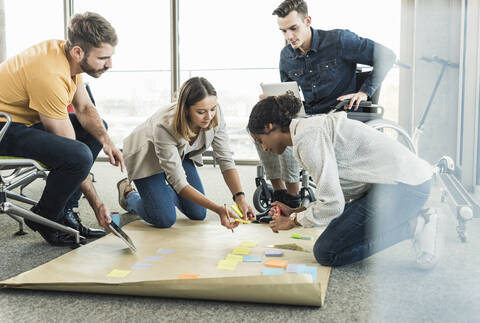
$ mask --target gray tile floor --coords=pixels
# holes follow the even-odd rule
[[[411,242],[405,241],[357,264],[333,269],[328,287],[325,306],[320,308],[174,299],[18,290],[0,289],[0,322],[84,322],[88,321],[111,322],[155,322],[159,321],[206,322],[295,321],[320,322],[480,322],[480,219],[475,219],[468,224],[469,243],[460,244],[455,231],[455,219],[449,215],[446,235],[446,249],[440,263],[434,270],[425,272],[412,268]],[[14,236],[17,227],[15,222],[3,214],[0,218],[0,280],[14,276],[47,262],[69,251],[69,248],[49,247],[36,232],[20,237]],[[113,211],[119,211],[115,184],[122,176],[118,170],[105,163],[97,162],[94,167],[97,190]],[[219,203],[230,201],[230,195],[224,184],[218,167],[206,166],[199,170],[208,196]],[[239,170],[248,198],[252,196],[254,188],[255,166],[240,166]],[[91,226],[95,226],[95,220],[86,200],[81,201],[81,211],[84,222]],[[42,185],[40,181],[26,190],[28,195],[39,197]],[[217,221],[216,215],[209,213],[208,221]],[[134,219],[125,214],[122,219]],[[434,195],[431,203],[437,203]]]

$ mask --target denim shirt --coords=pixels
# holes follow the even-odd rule
[[[281,82],[296,81],[302,90],[305,99],[304,106],[307,114],[327,113],[337,103],[336,99],[340,96],[361,91],[371,96],[379,86],[395,61],[395,54],[389,49],[369,39],[360,37],[351,31],[338,29],[329,31],[319,30],[311,28],[312,34],[311,48],[304,54],[298,49],[293,49],[290,44],[284,47],[281,53],[279,66]],[[357,63],[372,66],[373,72],[358,89],[355,77]]]

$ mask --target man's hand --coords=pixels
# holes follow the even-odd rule
[[[110,213],[107,207],[102,203],[98,207],[94,208],[95,215],[100,226],[104,227],[108,231],[110,231],[109,226],[109,224],[111,221]]]
[[[242,195],[241,195],[237,197],[235,201],[244,215],[246,215],[246,218],[243,220],[254,220],[255,218],[254,212],[252,207],[247,203],[245,197]]]
[[[269,224],[269,225],[273,232],[278,233],[279,230],[289,230],[296,226],[291,222],[289,217],[285,216],[273,216],[272,222],[271,220]]]
[[[344,100],[351,99],[350,100],[349,104],[344,107],[345,110],[350,110],[355,103],[354,111],[355,109],[355,112],[358,108],[361,101],[366,101],[368,97],[364,92],[359,91],[359,92],[351,94],[344,95],[337,98],[338,101],[342,101]]]
[[[114,144],[110,142],[103,145],[103,150],[104,152],[109,158],[110,163],[115,166],[120,166],[122,174],[124,171],[124,167],[125,169],[124,163],[123,156],[121,152],[113,145]]]

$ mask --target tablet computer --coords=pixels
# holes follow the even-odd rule
[[[303,97],[300,89],[296,81],[289,81],[291,82],[268,83],[261,83],[260,85],[264,94],[271,96],[281,95],[288,93],[293,95],[298,98],[302,103]],[[296,117],[306,117],[305,109],[304,109],[303,102],[301,108]]]
[[[113,221],[109,223],[109,226],[110,228],[116,236],[120,238],[133,252],[136,252],[136,248],[129,236],[116,224]]]

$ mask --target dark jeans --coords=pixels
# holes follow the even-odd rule
[[[38,203],[33,210],[38,214],[53,221],[60,222],[64,215],[64,208],[78,206],[78,201],[81,195],[80,184],[88,176],[93,163],[102,147],[99,142],[82,128],[75,114],[69,114],[77,140],[68,139],[45,131],[43,125],[38,123],[28,127],[19,123],[11,124],[0,145],[0,155],[29,158],[39,161],[48,166],[49,172],[43,193]]]
[[[165,173],[160,173],[145,178],[134,180],[135,185],[139,191],[129,194],[126,200],[128,211],[136,213],[146,221],[156,227],[163,228],[171,227],[176,221],[176,213],[175,206],[190,219],[195,220],[204,220],[206,216],[206,209],[178,195],[172,187],[166,180]],[[186,173],[188,183],[202,194],[204,194],[204,189],[193,161],[186,159],[181,163]]]
[[[417,216],[427,200],[430,192],[430,180],[422,184],[415,186],[400,183],[395,185],[376,184],[371,187],[365,196],[346,204],[344,211],[339,217],[333,219],[315,243],[313,252],[316,259],[320,264],[327,266],[339,266],[354,263],[372,255],[397,243],[412,237],[409,221]]]

